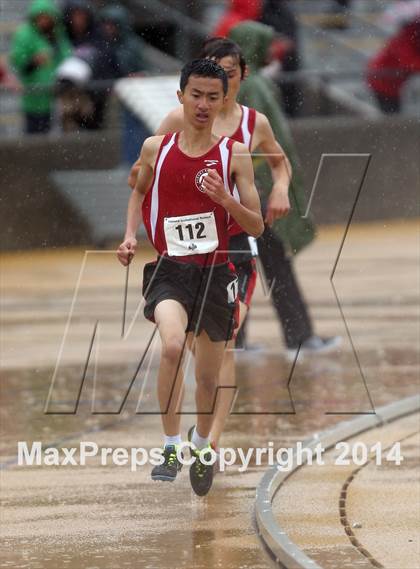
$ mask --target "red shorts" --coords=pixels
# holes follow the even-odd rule
[[[234,266],[235,271],[238,276],[238,294],[239,300],[245,304],[249,308],[253,294],[255,289],[257,273],[256,266],[256,261],[251,250],[248,235],[242,231],[242,232],[230,237],[229,246],[229,257]]]
[[[256,266],[256,262],[255,257],[239,263],[233,263],[235,271],[238,276],[238,299],[242,302],[249,308],[256,284],[257,273]]]

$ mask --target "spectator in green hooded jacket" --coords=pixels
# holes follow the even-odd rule
[[[29,8],[26,23],[19,27],[13,38],[10,57],[13,66],[25,89],[22,102],[26,120],[26,132],[31,133],[47,132],[50,128],[51,122],[51,115],[54,101],[52,89],[54,82],[56,70],[59,65],[71,52],[70,44],[61,24],[60,13],[51,0],[34,0]]]
[[[295,254],[314,239],[314,226],[310,219],[300,217],[305,213],[305,197],[301,169],[286,117],[282,113],[280,104],[277,98],[277,90],[272,80],[265,77],[258,71],[268,63],[269,51],[275,36],[273,28],[254,21],[247,21],[237,25],[230,31],[229,38],[239,45],[247,63],[249,75],[242,84],[239,94],[239,102],[253,108],[266,115],[277,139],[291,162],[293,174],[289,191],[292,208],[288,216],[277,220],[273,227],[273,231],[282,241],[289,253]],[[261,159],[254,163],[257,186],[261,194],[262,202],[266,201],[272,187],[272,182],[270,170],[265,160]]]
[[[258,249],[265,275],[272,292],[271,298],[282,326],[287,348],[287,354],[292,359],[299,353],[321,353],[335,348],[341,343],[341,337],[321,337],[314,333],[310,315],[293,270],[292,255],[297,253],[314,239],[315,229],[311,219],[302,217],[306,209],[304,190],[301,169],[292,137],[286,119],[281,110],[279,102],[276,97],[276,89],[272,81],[261,74],[260,69],[268,63],[269,54],[275,37],[274,30],[270,27],[254,21],[245,21],[232,28],[228,37],[239,45],[247,64],[249,75],[242,83],[238,99],[240,103],[256,109],[267,117],[276,139],[282,147],[292,166],[292,177],[289,189],[291,209],[287,216],[276,220],[272,227],[266,226],[264,233],[258,240]],[[257,158],[254,162],[255,180],[264,209],[273,184],[269,166],[264,158]]]

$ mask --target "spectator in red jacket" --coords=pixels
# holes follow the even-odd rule
[[[227,37],[231,29],[236,25],[245,20],[259,20],[262,14],[263,0],[230,0],[230,4],[220,20],[211,36]]]
[[[385,113],[394,113],[399,111],[401,106],[401,91],[407,80],[415,73],[420,73],[420,15],[411,22],[403,26],[400,30],[369,63],[367,81],[377,100],[380,109]]]

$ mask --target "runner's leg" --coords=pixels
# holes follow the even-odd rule
[[[204,330],[200,334],[196,339],[195,347],[196,369],[196,398],[197,418],[196,429],[198,434],[204,438],[208,438],[211,428],[214,414],[210,413],[214,405],[217,385],[226,345],[225,341],[217,342],[212,342]]]
[[[169,299],[160,302],[156,307],[154,314],[162,344],[162,348],[158,376],[158,396],[162,417],[163,428],[166,436],[174,436],[180,434],[180,425],[181,415],[177,413],[182,393],[183,382],[182,361],[186,336],[185,331],[188,319],[184,307],[177,301]]]
[[[235,349],[235,339],[231,339],[227,344],[219,376],[219,386],[228,387],[227,389],[219,388],[217,396],[216,410],[211,431],[211,440],[217,448],[227,419],[229,415],[234,398],[236,390],[234,389],[236,385],[235,360],[234,347]],[[241,327],[248,312],[248,308],[246,304],[239,302],[239,323],[238,332]]]

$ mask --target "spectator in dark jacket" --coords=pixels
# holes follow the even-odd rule
[[[273,27],[276,32],[290,39],[290,46],[283,55],[281,59],[282,69],[285,72],[297,72],[300,68],[299,40],[298,31],[298,24],[293,12],[285,0],[265,0],[260,21],[265,24]],[[283,82],[281,78],[276,81],[280,86],[282,93],[282,99],[284,110],[288,116],[293,117],[298,116],[303,100],[303,96],[298,81],[289,79]]]
[[[76,48],[83,45],[93,45],[97,38],[97,33],[94,16],[94,8],[88,0],[68,0],[63,7],[63,22],[72,45]]]
[[[98,129],[102,127],[105,119],[106,105],[114,80],[146,70],[143,54],[144,45],[141,39],[133,32],[129,20],[129,14],[123,6],[111,5],[101,10],[98,16],[98,26],[94,25],[93,12],[89,8],[89,3],[83,2],[83,10],[80,6],[80,0],[71,0],[67,5],[64,17],[70,30],[70,36],[75,43],[74,57],[60,68],[60,96],[62,112],[62,121],[64,130],[85,129]]]
[[[74,49],[73,56],[64,62],[58,70],[58,92],[60,104],[62,126],[65,131],[79,129],[98,129],[103,127],[106,103],[111,87],[111,82],[118,74],[116,57],[111,50],[107,48],[105,40],[100,34],[99,27],[95,19],[94,6],[90,0],[68,0],[63,7],[63,21]]]
[[[104,65],[109,64],[109,71],[113,74],[114,78],[122,78],[140,72],[145,71],[147,68],[144,57],[144,44],[140,37],[135,34],[129,20],[129,15],[127,11],[123,6],[117,5],[111,5],[101,10],[99,16],[100,32],[103,44],[102,47],[105,60]]]

